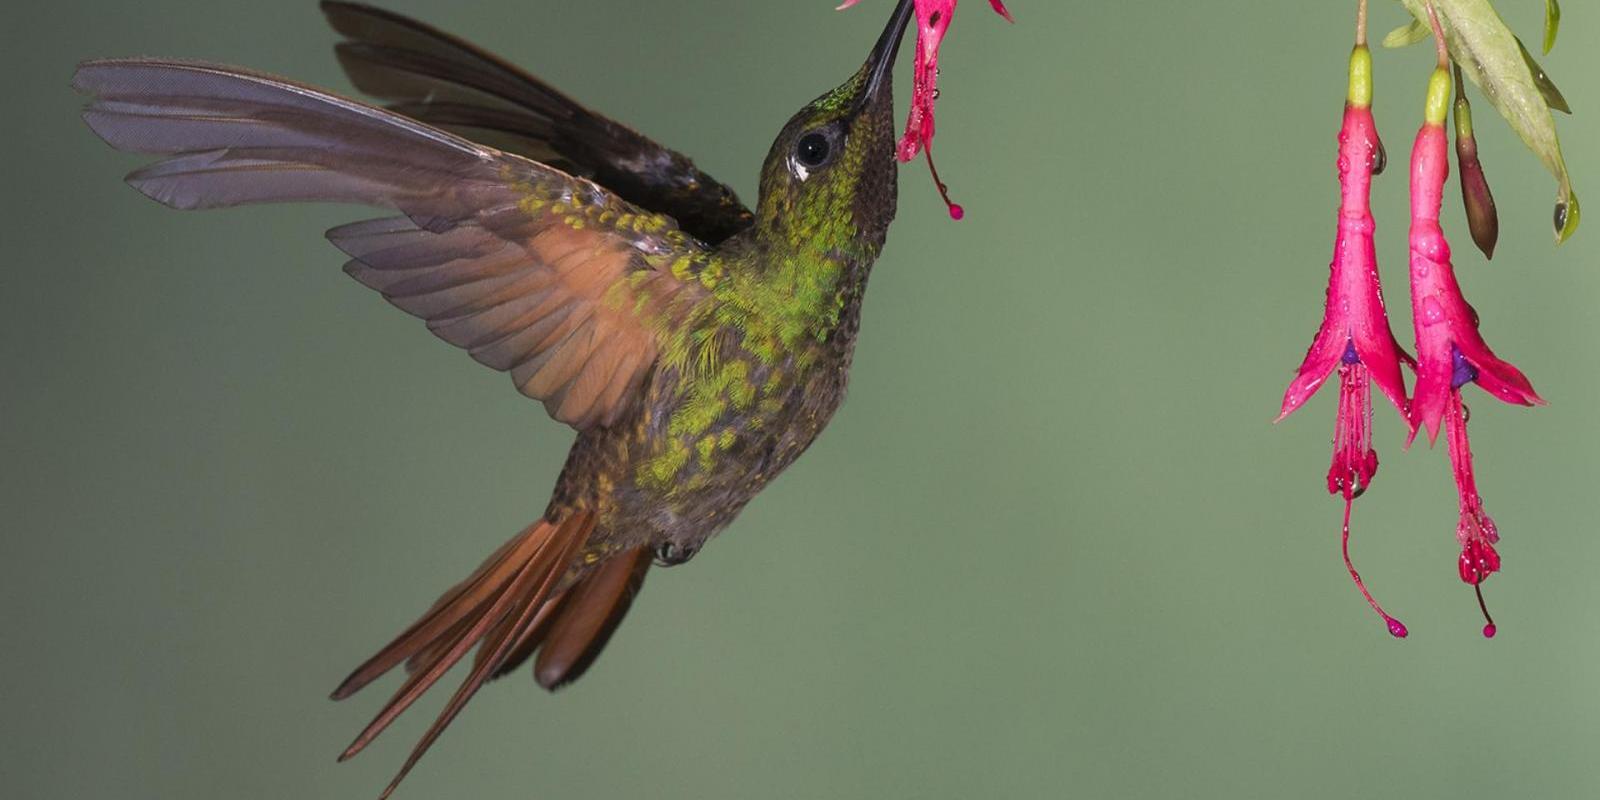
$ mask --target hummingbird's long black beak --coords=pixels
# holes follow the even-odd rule
[[[867,84],[859,102],[857,113],[872,105],[881,92],[892,85],[892,70],[904,32],[914,13],[914,0],[899,0],[893,14],[870,54],[867,63],[868,75]]]

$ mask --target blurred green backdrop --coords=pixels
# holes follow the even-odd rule
[[[1401,452],[1398,417],[1378,409],[1382,477],[1356,510],[1356,558],[1371,586],[1414,632],[1393,642],[1347,581],[1338,558],[1338,504],[1324,493],[1333,394],[1274,428],[1278,399],[1317,324],[1334,228],[1334,152],[1354,2],[1014,2],[1015,27],[968,0],[946,45],[938,155],[968,221],[949,223],[921,164],[903,169],[901,214],[872,284],[850,401],[817,446],[690,567],[656,573],[608,652],[584,681],[550,698],[522,674],[488,688],[401,789],[401,798],[1590,797],[1600,794],[1600,538],[1596,538],[1600,373],[1600,216],[1561,250],[1548,233],[1554,184],[1481,101],[1480,139],[1503,214],[1502,248],[1489,266],[1468,246],[1453,183],[1445,222],[1489,341],[1530,375],[1551,406],[1532,411],[1473,401],[1481,486],[1504,535],[1505,571],[1486,587],[1502,633],[1485,642],[1470,590],[1455,578],[1455,497],[1442,447]],[[237,62],[348,92],[313,2],[152,1],[13,5],[6,14],[5,267],[0,272],[0,599],[0,793],[12,798],[361,798],[376,794],[444,698],[437,693],[353,764],[332,761],[394,683],[340,705],[325,696],[342,675],[542,508],[571,436],[508,386],[348,279],[319,232],[362,212],[325,207],[173,214],[118,182],[139,160],[111,152],[80,126],[67,78],[80,57],[155,54]],[[586,101],[689,153],[752,199],[758,163],[786,115],[857,66],[888,12],[887,0],[835,15],[830,2],[394,1],[390,3],[503,53]],[[1380,254],[1394,307],[1404,308],[1405,165],[1432,53],[1379,52],[1377,117],[1396,168],[1376,183]],[[1570,3],[1561,45],[1546,62],[1579,115],[1559,121],[1580,194],[1600,199],[1600,18]],[[1536,40],[1542,3],[1500,0],[1514,27]],[[1377,34],[1405,20],[1396,3],[1374,4]]]

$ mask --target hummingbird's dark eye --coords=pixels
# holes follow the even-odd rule
[[[811,132],[802,136],[797,143],[795,149],[795,160],[802,166],[809,168],[816,168],[826,163],[831,155],[831,145],[828,137],[819,132]]]

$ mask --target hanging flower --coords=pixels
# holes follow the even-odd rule
[[[1496,629],[1482,601],[1481,584],[1501,566],[1495,546],[1499,539],[1497,527],[1486,513],[1476,487],[1461,388],[1472,382],[1498,399],[1515,405],[1543,404],[1524,375],[1512,365],[1496,357],[1479,334],[1477,314],[1465,300],[1454,275],[1450,249],[1439,224],[1443,187],[1448,174],[1448,142],[1444,127],[1451,91],[1448,57],[1441,42],[1439,49],[1439,65],[1429,82],[1424,123],[1414,145],[1411,166],[1410,276],[1417,355],[1417,380],[1410,413],[1413,440],[1420,429],[1426,428],[1430,442],[1435,441],[1441,424],[1445,427],[1453,474],[1457,485],[1460,515],[1457,528],[1459,577],[1474,587],[1486,621],[1484,636],[1493,637]]]
[[[957,0],[915,0],[915,12],[917,19],[917,38],[913,80],[913,92],[909,115],[896,155],[903,162],[910,162],[920,151],[925,154],[933,179],[953,218],[958,220],[964,217],[964,208],[950,200],[947,187],[940,179],[932,159],[931,146],[935,132],[934,107],[939,95],[937,86],[939,49],[952,20]],[[1009,21],[1015,21],[1002,0],[988,0],[994,11]],[[837,8],[841,10],[856,5],[860,0],[845,0]]]
[[[1279,421],[1300,407],[1337,367],[1340,389],[1332,462],[1327,477],[1328,492],[1344,497],[1343,555],[1349,576],[1395,637],[1406,637],[1407,627],[1384,611],[1366,588],[1348,556],[1350,514],[1354,499],[1365,491],[1377,469],[1378,457],[1371,444],[1372,409],[1369,386],[1373,381],[1401,414],[1406,417],[1406,395],[1400,363],[1411,363],[1391,332],[1382,296],[1373,236],[1375,225],[1370,209],[1371,177],[1383,168],[1385,157],[1371,114],[1371,56],[1359,32],[1358,43],[1350,57],[1348,94],[1339,141],[1338,170],[1341,193],[1338,226],[1322,324],[1304,360],[1284,394]]]

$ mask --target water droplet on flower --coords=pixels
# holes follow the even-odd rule
[[[1370,163],[1371,173],[1374,175],[1380,175],[1385,171],[1388,161],[1386,151],[1381,140],[1374,140],[1375,149],[1372,154]]]
[[[936,101],[940,99],[941,95],[941,90],[936,86],[931,93],[931,98]]]
[[[1555,207],[1554,214],[1554,224],[1555,230],[1559,233],[1565,229],[1567,221],[1568,211],[1568,205],[1564,202],[1558,202]]]
[[[1436,263],[1444,263],[1450,260],[1450,249],[1443,235],[1436,231],[1421,238],[1419,252],[1429,260]]]
[[[1424,299],[1423,306],[1422,320],[1425,325],[1430,326],[1438,324],[1445,320],[1445,314],[1443,309],[1435,297],[1429,296]]]

